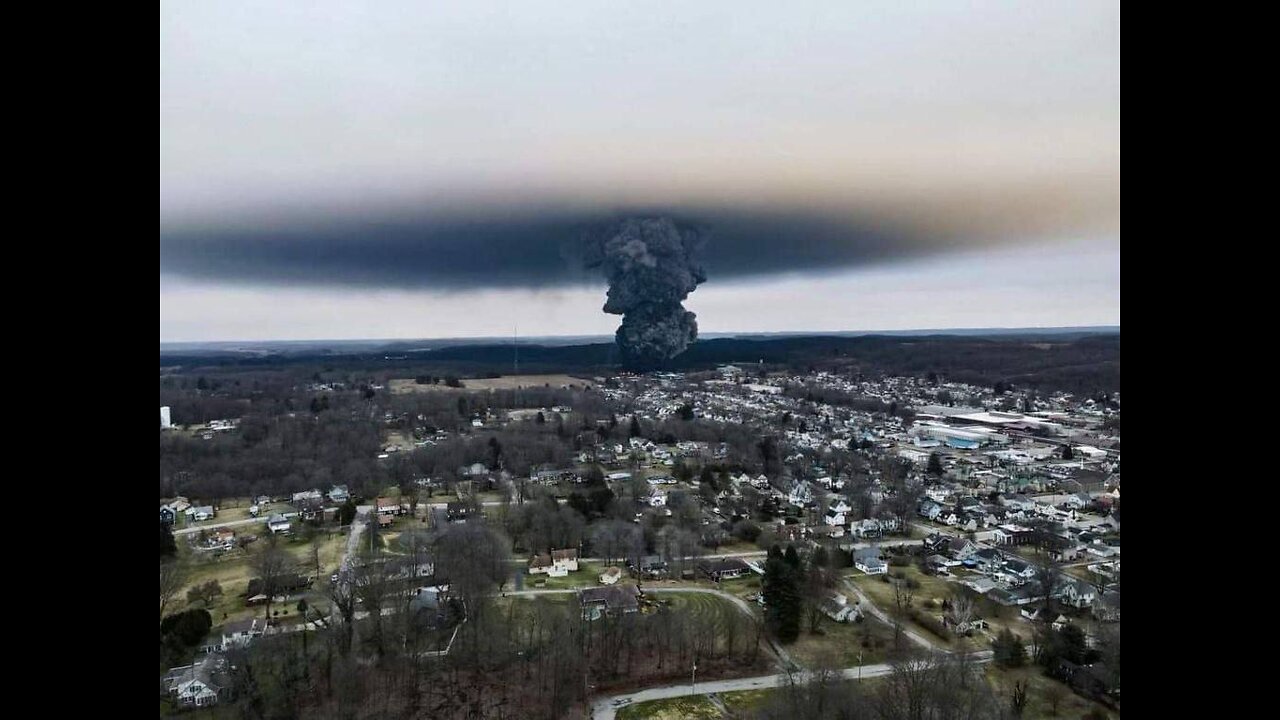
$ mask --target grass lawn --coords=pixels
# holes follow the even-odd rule
[[[913,566],[890,567],[891,572],[916,581],[920,586],[914,591],[913,605],[919,612],[941,617],[941,602],[955,590],[948,581],[934,576],[925,575]],[[894,591],[891,583],[885,581],[883,575],[870,576],[853,569],[848,577],[865,593],[877,607],[891,616],[896,611]],[[908,619],[905,626],[936,644],[946,647],[954,646],[955,640],[944,640],[928,629]],[[976,635],[973,640],[976,645],[986,645],[986,640]],[[931,599],[934,603],[934,608],[927,605]]]
[[[539,589],[574,589],[599,586],[599,574],[604,566],[598,563],[590,562],[579,562],[579,571],[569,573],[563,577],[549,577],[544,574],[529,575],[526,570],[524,581],[524,589],[530,590]],[[628,580],[624,579],[618,582],[624,584],[630,584]]]
[[[707,698],[700,696],[651,701],[622,707],[616,716],[620,720],[678,720],[686,718],[717,720],[723,716],[718,708]]]
[[[1027,720],[1041,718],[1078,718],[1096,708],[1113,718],[1119,718],[1118,714],[1091,700],[1079,696],[1062,683],[1043,675],[1040,667],[1028,667],[1007,669],[989,663],[985,676],[1000,698],[1006,701],[1010,697],[1015,681],[1028,682],[1028,703],[1023,716]],[[1055,689],[1062,695],[1056,714],[1053,714],[1049,696]]]
[[[821,634],[811,634],[808,630],[808,621],[805,617],[799,638],[786,648],[795,660],[806,667],[813,667],[820,664],[824,656],[833,656],[840,667],[858,666],[861,653],[861,665],[871,665],[886,661],[888,655],[893,649],[893,629],[874,617],[867,616],[860,622],[836,623],[823,615],[819,629]]]
[[[741,691],[719,694],[719,699],[724,705],[731,717],[740,717],[745,718],[750,717],[766,703],[775,691],[771,689],[767,690],[759,690]]]
[[[188,577],[186,585],[175,598],[173,613],[192,607],[187,602],[187,589],[214,579],[220,584],[223,594],[217,597],[208,608],[215,625],[263,614],[263,607],[246,607],[242,596],[254,574],[251,565],[251,555],[240,549],[230,551],[217,560],[206,554],[193,552],[180,541],[180,556],[188,565]],[[322,571],[317,586],[322,585],[331,573],[335,572],[345,548],[346,537],[345,533],[321,531],[318,538]],[[281,545],[298,563],[298,573],[305,575],[316,573],[311,561],[311,543],[296,536],[279,538]],[[259,543],[248,546],[256,552]],[[290,615],[297,611],[290,609]],[[193,607],[203,607],[198,603]]]

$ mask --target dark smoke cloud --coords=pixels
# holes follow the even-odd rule
[[[541,288],[599,283],[599,273],[588,269],[581,237],[599,236],[599,227],[616,227],[623,217],[667,217],[684,227],[707,227],[716,237],[703,256],[705,270],[721,282],[787,273],[831,272],[865,264],[936,253],[959,246],[956,241],[872,223],[801,211],[747,210],[720,207],[687,209],[643,208],[606,213],[575,211],[501,212],[484,207],[463,216],[422,213],[411,217],[373,214],[327,217],[318,212],[307,220],[273,219],[233,226],[220,223],[162,223],[160,238],[161,274],[215,282],[254,285],[286,284],[386,289],[458,291],[503,288]]]
[[[610,284],[603,312],[624,316],[616,337],[625,364],[636,369],[656,367],[684,351],[698,337],[695,314],[686,310],[681,303],[707,278],[699,257],[706,241],[705,229],[679,224],[669,218],[629,218],[583,234],[586,267],[601,269]]]

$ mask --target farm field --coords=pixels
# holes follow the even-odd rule
[[[590,387],[595,384],[591,381],[564,374],[540,374],[536,375],[509,375],[496,378],[476,378],[459,380],[465,390],[501,390],[549,386],[555,388],[573,385],[579,387]],[[388,380],[388,386],[392,394],[402,394],[422,392],[435,392],[460,389],[450,388],[444,384],[418,384],[414,378],[402,378]]]

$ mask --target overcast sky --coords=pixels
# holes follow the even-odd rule
[[[539,3],[168,2],[161,4],[161,341],[508,335],[611,333],[619,318],[603,314],[604,285],[573,260],[576,231],[602,218],[633,214],[672,214],[708,226],[707,279],[686,301],[704,332],[1118,325],[1120,320],[1119,89],[1119,3],[1063,2],[776,3],[737,2]]]

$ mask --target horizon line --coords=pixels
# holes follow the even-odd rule
[[[918,334],[922,335],[991,332],[1041,332],[1062,331],[1093,332],[1120,331],[1121,325],[1104,325],[983,327],[926,328],[855,330],[711,331],[700,334],[699,338],[714,336],[798,335],[804,336],[839,335]],[[504,335],[477,335],[469,336],[367,338],[245,339],[219,340],[161,340],[159,345],[192,345],[274,343],[360,343],[467,340],[511,339]],[[612,334],[587,333],[527,335],[531,339],[609,338]]]

